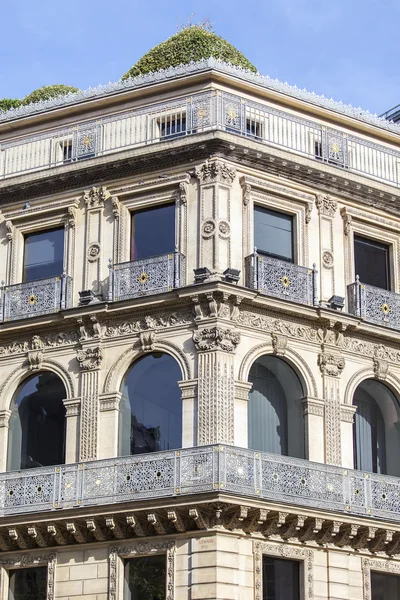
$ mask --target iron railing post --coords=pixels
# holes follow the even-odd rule
[[[318,283],[317,278],[318,272],[316,263],[313,263],[312,276],[313,297],[313,305],[316,306],[318,305]]]
[[[356,316],[361,317],[361,285],[359,279],[359,275],[356,275],[356,279],[354,289],[355,287],[354,295],[355,293],[355,310]]]
[[[257,247],[254,247],[254,251],[253,276],[253,289],[254,289],[258,291],[258,285],[259,275],[258,271],[259,265],[259,257],[257,251]]]
[[[62,311],[66,308],[67,288],[67,278],[66,273],[64,270],[63,273],[61,277],[61,282],[60,297],[61,295],[60,302],[60,307]]]
[[[180,257],[179,252],[177,247],[175,248],[174,257],[174,288],[179,288],[180,286]]]
[[[108,302],[112,302],[114,298],[114,268],[113,263],[111,258],[110,257],[108,264],[109,273],[108,292]]]
[[[6,281],[2,280],[0,286],[0,322],[4,322],[4,314],[5,304],[4,300],[5,296],[5,282]]]

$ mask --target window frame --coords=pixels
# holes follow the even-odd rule
[[[50,277],[56,277],[62,275],[65,269],[65,255],[66,251],[65,234],[66,236],[65,226],[58,226],[60,227],[48,228],[41,230],[30,232],[24,232],[23,235],[22,265],[22,272],[21,279],[23,283],[30,281],[36,281],[39,279],[25,279],[25,271],[26,267],[25,263],[26,249],[26,238],[32,236],[52,231],[63,231],[63,264],[61,272],[56,275]],[[39,278],[40,280],[45,278]]]
[[[353,236],[354,269],[356,277],[358,274],[355,267],[356,261],[356,242],[360,240],[370,241],[387,247],[387,288],[377,288],[392,292],[392,271],[391,266],[393,261],[392,256],[393,249],[391,244],[386,243],[367,236],[361,235],[355,232]],[[373,287],[378,287],[364,281],[360,278],[360,282]]]
[[[396,575],[400,576],[400,563],[396,561],[389,559],[362,558],[363,590],[363,596],[364,600],[372,600],[371,589],[371,571],[376,571],[390,575]]]
[[[118,600],[123,598],[124,580],[124,561],[131,558],[158,555],[165,555],[166,565],[166,597],[170,600],[174,600],[175,552],[175,541],[164,541],[152,540],[154,541],[136,542],[129,546],[116,546],[110,548],[109,557],[109,600]]]
[[[46,600],[54,600],[55,596],[55,573],[57,561],[57,557],[56,553],[40,554],[33,552],[25,552],[16,556],[8,556],[4,558],[0,557],[0,598],[8,598],[9,588],[9,571],[13,571],[19,569],[23,569],[47,566],[47,591]]]
[[[314,552],[313,550],[295,546],[288,546],[284,544],[254,541],[253,546],[255,581],[255,600],[262,600],[263,596],[263,555],[271,557],[296,561],[300,563],[300,599],[310,598],[314,598],[314,587],[313,572]]]
[[[291,221],[291,252],[292,256],[291,261],[281,255],[275,254],[261,250],[257,245],[257,250],[258,254],[266,256],[292,264],[296,264],[295,257],[295,215],[282,211],[278,211],[274,209],[268,208],[257,203],[255,203],[253,209],[253,220],[254,240],[254,244],[256,247],[255,240],[255,216],[257,207],[264,209],[278,216],[283,215],[290,217]]]
[[[176,201],[166,202],[158,203],[153,206],[148,206],[140,208],[136,207],[129,211],[130,219],[130,241],[129,258],[130,262],[138,260],[148,260],[154,256],[159,256],[159,254],[153,254],[147,257],[141,257],[136,259],[132,258],[133,254],[133,239],[134,235],[133,220],[134,215],[138,213],[142,213],[148,211],[152,211],[162,207],[173,206],[174,208],[174,247],[167,254],[172,254],[177,246],[177,228],[178,226]]]

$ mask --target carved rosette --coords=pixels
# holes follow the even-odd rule
[[[202,352],[220,350],[230,353],[234,353],[240,341],[240,333],[237,332],[231,329],[225,329],[217,327],[213,327],[209,328],[205,328],[199,331],[193,332],[193,340],[198,351]]]

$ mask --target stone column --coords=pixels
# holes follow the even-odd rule
[[[119,426],[120,405],[122,394],[119,392],[113,392],[99,395],[99,405],[100,415],[99,426],[101,443],[99,449],[99,459],[106,458],[110,458],[118,456]]]
[[[305,438],[306,454],[306,458],[311,461],[324,463],[325,459],[325,432],[324,427],[325,405],[324,400],[312,397],[305,397],[302,401],[304,412]]]
[[[68,464],[76,462],[79,460],[79,422],[81,398],[72,398],[74,399],[64,400],[63,403],[66,409],[66,438],[65,459],[65,463]]]
[[[79,460],[84,461],[97,459],[98,424],[99,400],[100,371],[102,356],[102,350],[99,345],[98,347],[87,347],[77,351],[77,357],[81,370],[81,408],[80,431]]]
[[[340,354],[324,344],[322,344],[322,351],[318,357],[318,362],[323,378],[323,385],[325,404],[325,455],[326,463],[329,464],[341,466],[342,462],[341,449],[341,412],[340,389],[340,377],[345,365],[345,360]]]
[[[231,188],[236,175],[236,170],[225,163],[220,161],[207,162],[196,168],[196,174],[200,184],[200,228],[201,234],[199,248],[198,267],[205,267],[209,269],[213,277],[217,279],[221,278],[224,271],[231,266]]]
[[[7,446],[8,442],[9,422],[12,412],[8,409],[4,409],[0,411],[0,472],[5,472],[7,468]]]
[[[234,355],[236,348],[240,341],[240,335],[237,331],[211,324],[200,329],[193,334],[193,338],[198,354],[198,445],[222,443],[234,444],[234,416],[235,394],[234,363]]]

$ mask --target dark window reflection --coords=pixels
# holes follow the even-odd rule
[[[263,556],[263,600],[300,600],[300,575],[299,562]]]
[[[166,578],[166,559],[165,555],[158,555],[149,557],[141,557],[125,560],[124,577],[124,593],[123,600],[165,600]]]
[[[371,600],[400,600],[400,576],[396,575],[378,572],[371,572]]]
[[[390,290],[390,284],[389,251],[389,246],[385,244],[357,236],[354,236],[355,263],[355,272],[359,277],[361,282],[370,285],[380,288]]]
[[[30,234],[25,236],[24,251],[24,258],[23,281],[31,281],[39,279],[48,278],[62,275],[63,271],[64,235],[64,228],[59,228],[42,232]]]
[[[132,237],[131,260],[135,260],[174,252],[175,246],[175,204],[169,204],[150,209],[136,212],[132,214]]]
[[[264,208],[265,207],[255,206],[254,211],[254,244],[260,254],[264,254],[291,262],[293,262],[293,217],[289,215]]]
[[[15,470],[60,464],[65,462],[65,409],[63,401],[66,397],[64,385],[58,376],[49,372],[43,372],[32,377],[22,384],[12,405],[12,413],[10,421],[8,448],[8,470]]]
[[[11,570],[9,572],[9,589],[8,600],[46,600],[47,596],[47,567],[37,567],[35,568],[31,568]]]
[[[122,393],[120,425],[120,455],[138,454],[162,450],[180,448],[182,444],[182,405],[180,389],[177,382],[181,379],[181,372],[178,364],[170,355],[158,353],[154,353],[145,356],[134,363],[125,378],[122,385]]]

